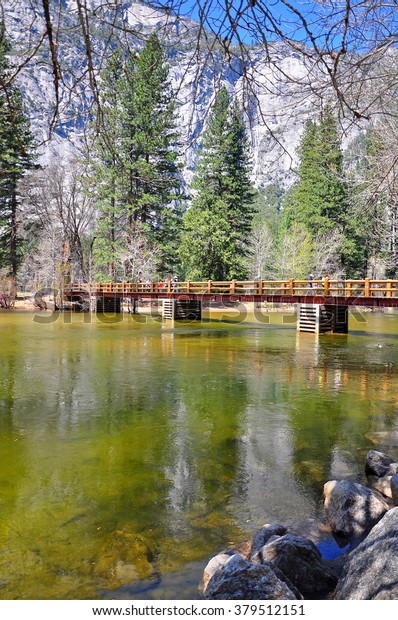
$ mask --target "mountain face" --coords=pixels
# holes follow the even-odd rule
[[[93,83],[110,47],[110,41],[117,45],[117,37],[132,50],[139,50],[146,35],[155,29],[164,44],[169,58],[171,82],[178,102],[179,128],[182,138],[186,163],[184,176],[187,183],[192,177],[199,137],[206,120],[209,107],[222,84],[242,102],[253,149],[253,179],[256,186],[261,187],[273,183],[288,187],[293,180],[297,146],[306,120],[319,114],[320,102],[313,94],[304,92],[302,85],[308,82],[308,71],[302,58],[281,45],[273,45],[273,63],[260,48],[251,50],[249,60],[244,62],[237,55],[226,62],[221,52],[209,53],[196,23],[188,18],[181,18],[154,10],[143,4],[129,0],[108,6],[99,0],[88,2],[90,9],[89,31],[91,68],[87,58],[87,43],[77,5],[74,0],[53,0],[52,5],[52,24],[60,75],[58,93],[54,86],[54,67],[48,45],[40,44],[46,29],[46,18],[41,7],[33,10],[31,0],[8,0],[5,18],[8,37],[11,41],[16,64],[26,62],[18,75],[19,84],[24,94],[33,129],[42,145],[42,162],[48,162],[52,154],[66,156],[80,147],[84,137],[84,131],[93,101]],[[37,45],[39,51],[30,59],[31,52]],[[348,132],[345,143],[352,139],[353,133]]]

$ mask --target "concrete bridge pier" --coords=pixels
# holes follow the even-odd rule
[[[163,319],[172,320],[178,320],[183,319],[193,321],[200,321],[202,317],[202,301],[198,300],[185,299],[164,299],[162,302],[162,315]]]
[[[342,305],[320,304],[303,303],[299,303],[297,310],[297,330],[301,332],[307,332],[319,334],[324,333],[339,333],[344,334],[348,333],[348,305]]]

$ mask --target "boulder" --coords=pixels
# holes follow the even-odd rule
[[[204,570],[203,576],[202,587],[204,593],[209,581],[214,574],[218,570],[227,563],[231,559],[232,555],[228,553],[221,553],[211,558],[211,559],[206,566]]]
[[[283,536],[274,538],[265,544],[261,551],[263,561],[268,561],[275,567],[279,569],[302,594],[323,592],[324,593],[330,592],[336,586],[337,580],[336,576],[323,564],[320,552],[311,540],[303,537],[288,534]]]
[[[379,477],[372,475],[367,478],[369,486],[381,493],[385,496],[391,498],[392,496],[391,483],[392,475],[388,474],[381,477]]]
[[[142,536],[122,530],[116,530],[106,541],[95,560],[94,565],[94,574],[106,580],[109,589],[116,589],[137,580],[146,580],[158,578],[158,572],[152,562],[154,556],[146,541]]]
[[[252,563],[244,559],[240,555],[235,554],[220,568],[215,572],[209,581],[206,589],[204,593],[204,598],[210,600],[296,600],[302,598],[299,593],[295,593],[281,577],[284,577],[268,563],[260,565]]]
[[[387,512],[383,518],[377,523],[363,542],[350,554],[344,567],[335,592],[335,600],[398,600],[398,506]]]
[[[391,477],[391,483],[390,481],[391,489],[391,495],[393,502],[393,503],[396,507],[398,504],[398,474],[396,474]]]
[[[373,450],[369,450],[365,460],[365,471],[366,475],[375,475],[379,477],[383,476],[387,473],[389,469],[389,465],[393,463],[393,459],[392,459],[383,453]]]
[[[264,562],[263,553],[263,546],[262,548],[258,550],[255,554],[251,555],[250,560],[252,562],[256,564],[261,564]],[[277,540],[281,537],[280,536],[274,535],[267,542],[267,544],[272,541]]]
[[[394,463],[396,462],[389,464],[388,473],[387,471],[388,475],[393,475],[398,474],[398,463]]]
[[[255,557],[258,553],[271,537],[276,536],[282,536],[287,533],[287,529],[285,526],[277,524],[266,524],[252,537],[251,553],[251,557]]]
[[[345,480],[340,481],[329,481],[324,486],[324,506],[327,519],[332,529],[333,533],[348,540],[361,540],[383,516],[389,507],[386,501],[370,489],[362,485]]]

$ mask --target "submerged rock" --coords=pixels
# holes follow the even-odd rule
[[[348,557],[335,591],[335,600],[398,600],[398,507],[390,510],[374,527],[366,538]]]
[[[117,530],[107,541],[102,548],[95,561],[94,568],[95,575],[103,578],[106,582],[106,587],[110,589],[114,589],[131,583],[137,580],[142,580],[157,576],[157,574],[152,563],[152,555],[150,550],[144,539],[140,536],[125,531]]]
[[[354,540],[362,539],[383,516],[389,508],[388,503],[370,489],[362,485],[345,480],[340,481],[329,481],[324,486],[324,506],[327,519],[334,533],[348,540]]]
[[[382,443],[388,446],[394,447],[398,446],[398,431],[381,431],[368,433],[364,436],[371,441],[376,445],[380,445]]]
[[[213,575],[207,585],[204,595],[205,599],[212,600],[296,600],[302,598],[298,592],[294,593],[278,570],[273,568],[268,562],[262,565],[254,564],[235,554],[220,568]]]
[[[373,475],[381,477],[388,473],[390,464],[394,463],[392,459],[383,453],[375,450],[369,450],[365,460],[365,471],[366,475]]]

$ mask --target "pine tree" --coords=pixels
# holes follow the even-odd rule
[[[15,297],[17,273],[22,249],[18,233],[18,223],[17,218],[19,201],[18,192],[18,184],[25,173],[31,166],[33,157],[31,149],[33,140],[30,130],[28,118],[25,114],[21,92],[16,86],[8,82],[11,69],[9,60],[10,46],[7,40],[3,23],[0,27],[0,82],[1,86],[0,95],[0,265],[7,273],[11,280],[10,293],[11,297]]]
[[[191,187],[198,192],[192,201],[190,209],[185,213],[180,253],[186,278],[201,279],[226,280],[246,277],[247,273],[245,259],[253,212],[252,205],[255,194],[249,176],[249,146],[241,111],[237,103],[231,102],[227,90],[223,86],[216,99],[202,141],[196,173]]]
[[[293,224],[303,225],[311,233],[313,240],[338,230],[342,233],[341,258],[344,267],[353,248],[348,237],[349,211],[348,187],[344,173],[341,143],[337,128],[337,123],[330,106],[327,106],[318,123],[311,120],[307,121],[299,150],[300,160],[298,171],[298,180],[292,189],[287,199],[283,229],[289,229]]]
[[[132,68],[131,59],[125,62],[121,50],[116,50],[111,56],[102,75],[101,104],[101,125],[93,143],[92,170],[92,177],[88,180],[90,192],[93,186],[96,193],[99,215],[96,230],[94,254],[98,275],[101,279],[115,279],[117,275],[117,256],[126,219],[125,214],[125,205],[124,172],[123,149],[127,149],[124,122],[124,118],[127,113],[126,108],[126,99],[132,88],[131,72]]]
[[[102,116],[103,126],[96,141],[97,167],[95,177],[99,182],[103,196],[99,204],[101,213],[96,248],[97,258],[108,264],[109,275],[115,277],[116,256],[120,242],[130,243],[136,231],[141,235],[145,231],[150,241],[159,245],[161,249],[159,267],[162,272],[168,270],[175,259],[177,239],[176,233],[179,211],[176,205],[180,196],[181,184],[174,103],[164,54],[157,36],[153,34],[149,38],[139,56],[125,60],[119,50],[114,53],[103,76]]]
[[[328,232],[337,226],[344,227],[346,222],[346,216],[348,204],[347,189],[347,184],[344,178],[343,159],[336,121],[330,108],[328,106],[318,124],[310,119],[306,125],[299,152],[300,162],[298,173],[299,178],[290,195],[288,211],[290,220],[303,225],[314,234],[322,234]]]
[[[176,129],[176,107],[172,90],[168,79],[169,69],[158,37],[154,32],[149,38],[137,60],[133,77],[134,88],[132,104],[134,117],[133,125],[134,135],[134,163],[132,171],[131,201],[133,206],[134,219],[149,227],[152,237],[161,248],[160,272],[164,273],[175,270],[181,214],[178,202],[181,197],[181,167],[179,163],[178,142],[178,133]]]

